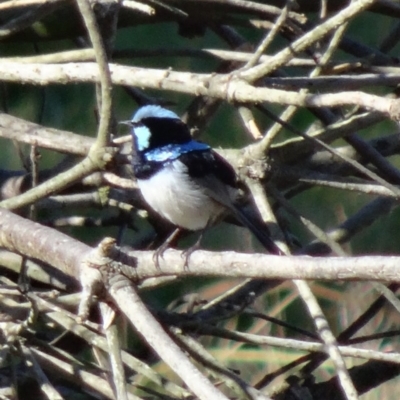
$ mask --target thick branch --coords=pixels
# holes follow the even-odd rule
[[[230,75],[216,74],[200,74],[143,68],[130,67],[110,64],[112,82],[117,85],[168,90],[199,96],[199,95],[245,103],[256,103],[265,102],[304,107],[337,107],[347,105],[354,105],[374,110],[387,115],[394,119],[399,119],[400,100],[387,98],[358,91],[346,91],[339,93],[313,94],[306,94],[295,91],[287,91],[262,87],[256,87]],[[42,64],[28,64],[12,62],[0,62],[0,80],[38,85],[77,83],[75,82],[100,82],[98,67],[96,63]]]
[[[56,230],[41,225],[35,222],[23,218],[4,209],[0,208],[0,219],[1,223],[0,236],[0,246],[7,249],[44,262],[56,268],[64,274],[76,279],[80,274],[81,263],[86,254],[92,249],[90,247]]]
[[[248,254],[232,252],[221,252],[197,251],[191,255],[189,262],[189,268],[184,268],[184,260],[181,256],[181,251],[173,250],[167,250],[160,260],[160,269],[155,265],[153,259],[153,251],[131,251],[129,255],[119,254],[118,260],[125,263],[124,273],[134,279],[144,279],[157,276],[173,275],[186,276],[219,276],[249,278],[282,279],[327,280],[372,280],[388,282],[400,282],[400,272],[398,268],[400,257],[396,256],[381,256],[335,257],[329,258],[302,256],[291,256],[285,257],[260,254]],[[64,273],[75,278],[79,275],[82,262],[91,250],[90,247],[56,230],[41,225],[16,215],[4,209],[0,209],[1,228],[0,233],[0,246],[10,250],[47,263]]]
[[[94,142],[93,138],[87,137],[70,132],[47,127],[30,122],[5,113],[0,113],[0,137],[6,138],[20,142],[69,154],[81,156],[86,156]]]
[[[147,251],[134,251],[129,253],[129,257],[137,257],[135,268],[131,270],[135,278],[142,279],[157,276],[171,275],[186,276],[216,276],[248,278],[283,279],[326,280],[375,280],[389,282],[400,282],[400,272],[398,266],[400,262],[400,257],[390,256],[333,257],[329,258],[302,256],[275,256],[255,253],[249,254],[231,252],[219,252],[197,251],[191,255],[189,262],[189,268],[185,269],[184,260],[181,256],[181,251],[173,250],[167,250],[164,254],[164,259],[160,259],[160,269],[155,266],[153,260],[153,252]]]

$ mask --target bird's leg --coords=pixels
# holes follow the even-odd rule
[[[180,228],[176,228],[167,238],[158,248],[154,253],[153,256],[153,260],[155,264],[157,269],[160,269],[159,260],[160,257],[163,258],[163,254],[173,241],[177,238],[181,231],[181,229]]]
[[[182,252],[181,256],[185,258],[184,269],[187,270],[189,269],[188,266],[189,259],[192,253],[200,249],[202,239],[208,227],[208,223],[207,226],[203,229],[201,231],[199,237],[196,241],[191,247],[187,249]]]

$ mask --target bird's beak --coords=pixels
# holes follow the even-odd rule
[[[121,124],[131,126],[133,125],[131,120],[126,120],[124,121],[119,121],[118,124]]]

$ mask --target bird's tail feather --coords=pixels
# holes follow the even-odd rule
[[[237,206],[234,207],[235,214],[238,220],[249,229],[269,253],[277,255],[284,255],[281,249],[275,244],[271,238],[269,230],[265,223],[261,221],[259,217],[249,215],[250,213]]]

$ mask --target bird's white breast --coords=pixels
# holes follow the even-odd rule
[[[180,227],[191,230],[199,230],[204,228],[214,219],[224,211],[224,207],[209,197],[202,188],[192,181],[187,174],[187,167],[177,159],[167,165],[148,180],[138,180],[138,185],[146,202],[159,214],[174,224]]]

